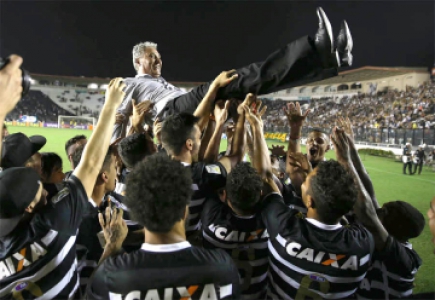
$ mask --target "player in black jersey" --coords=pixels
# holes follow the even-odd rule
[[[10,169],[14,174],[5,172],[1,173],[0,190],[0,299],[36,299],[71,299],[79,286],[75,248],[76,236],[85,206],[90,196],[104,157],[104,153],[109,146],[110,136],[107,135],[115,119],[115,109],[124,95],[122,90],[125,86],[119,77],[110,83],[106,93],[106,101],[101,113],[100,118],[87,146],[82,160],[59,193],[37,212],[27,214],[34,211],[37,202],[43,204],[45,193],[37,182],[36,174],[24,176],[22,172],[29,172],[30,169]]]
[[[260,175],[247,163],[239,163],[228,176],[225,190],[222,193],[225,203],[218,198],[210,198],[206,200],[202,214],[203,242],[205,248],[218,248],[226,250],[236,263],[241,279],[242,299],[264,299],[266,295],[268,263],[268,252],[267,247],[268,235],[261,218],[261,214],[257,214],[257,209],[261,196],[262,180]]]
[[[65,180],[67,180],[71,175],[73,171],[78,164],[78,162],[75,162],[73,158],[73,154],[78,146],[84,146],[88,141],[87,142],[87,137],[84,135],[77,135],[65,142],[65,152],[67,156],[70,163],[71,171],[66,172],[65,175]]]
[[[125,236],[121,225],[111,221],[105,223],[100,217],[100,221],[104,227],[107,244],[101,262],[88,288],[87,299],[177,299],[181,298],[202,299],[237,299],[239,295],[239,280],[237,269],[229,256],[223,250],[207,250],[195,247],[186,241],[185,224],[188,214],[188,206],[192,193],[192,181],[190,171],[177,161],[172,160],[166,155],[156,154],[139,163],[129,176],[125,202],[131,210],[132,218],[145,227],[145,241],[141,249],[130,253],[115,256],[120,250],[122,240]],[[106,220],[110,219],[110,214],[106,214]]]
[[[276,299],[318,299],[325,298],[344,299],[352,296],[367,272],[374,245],[373,237],[365,228],[357,224],[342,227],[340,220],[344,214],[351,210],[356,202],[357,193],[354,186],[353,179],[339,163],[334,161],[319,162],[317,167],[309,174],[302,186],[302,198],[308,210],[306,218],[294,210],[288,209],[284,204],[279,194],[271,194],[265,197],[265,206],[263,210],[263,218],[270,237],[269,245],[270,257],[270,290],[269,297]]]
[[[161,135],[163,147],[172,158],[180,162],[185,166],[191,168],[193,183],[192,188],[194,192],[192,199],[189,205],[189,213],[188,222],[186,222],[186,229],[188,237],[193,236],[200,228],[200,214],[202,210],[205,197],[211,193],[225,186],[225,181],[226,175],[237,163],[243,159],[244,127],[244,116],[241,110],[238,117],[231,154],[220,159],[219,161],[212,164],[207,164],[201,161],[198,157],[199,150],[201,146],[201,133],[208,121],[211,111],[216,93],[215,88],[210,88],[209,92],[196,110],[194,115],[183,113],[169,116],[164,122],[162,128]],[[228,105],[221,110],[219,116],[215,116],[218,124],[216,135],[220,141],[224,123],[228,116]],[[215,79],[212,86],[223,86],[228,83],[233,77],[227,78],[233,73],[229,72],[224,72]],[[252,101],[254,95],[250,94],[245,99],[246,102]]]

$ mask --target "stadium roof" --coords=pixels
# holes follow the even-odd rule
[[[55,81],[55,80],[63,82],[80,83],[96,83],[101,84],[110,82],[111,78],[92,77],[76,76],[65,76],[55,75],[37,74],[31,73],[33,74],[30,74],[32,78],[39,80]],[[204,83],[200,82],[181,82],[171,81],[171,83],[177,86],[196,86]]]
[[[337,76],[320,81],[315,82],[305,85],[308,86],[330,85],[339,84],[345,82],[357,82],[373,80],[407,74],[410,73],[428,73],[428,69],[415,67],[416,68],[404,67],[384,67],[367,66],[356,69],[340,72]]]

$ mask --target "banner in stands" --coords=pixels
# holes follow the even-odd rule
[[[280,142],[285,142],[286,140],[287,134],[285,133],[281,133],[265,132],[264,135],[266,139],[275,140],[282,141]]]
[[[50,123],[40,122],[34,123],[26,122],[10,121],[4,123],[8,126],[12,126],[31,127],[39,127],[54,128],[58,128],[58,124],[56,123]],[[92,124],[88,125],[70,125],[65,124],[62,128],[78,129],[87,130],[93,130],[93,128]]]

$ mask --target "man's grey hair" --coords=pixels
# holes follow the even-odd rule
[[[142,57],[144,54],[147,47],[157,48],[157,43],[146,41],[147,42],[142,42],[134,46],[133,49],[132,53],[133,57],[133,63],[135,70],[138,70],[136,59]]]

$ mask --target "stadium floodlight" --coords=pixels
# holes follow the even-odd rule
[[[108,88],[108,84],[103,84],[101,85],[100,85],[99,89],[102,90],[106,90]]]
[[[58,118],[58,128],[77,129],[89,129],[91,125],[93,129],[97,123],[96,118],[92,117],[80,116],[69,116],[59,115]]]

